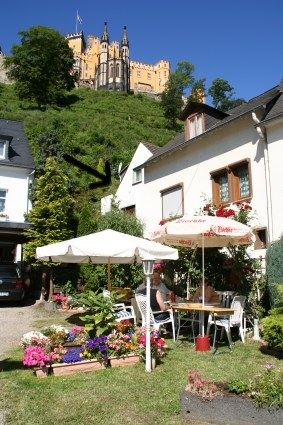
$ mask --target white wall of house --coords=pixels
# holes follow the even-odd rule
[[[275,121],[266,126],[267,134],[269,164],[270,176],[270,182],[272,217],[273,240],[279,239],[283,232],[283,220],[282,216],[283,206],[283,161],[282,163],[283,155],[283,123],[281,118],[281,121]]]
[[[194,214],[205,204],[204,197],[208,202],[212,197],[212,183],[210,177],[210,172],[223,168],[230,164],[249,159],[251,163],[251,175],[253,196],[251,203],[256,215],[253,221],[253,225],[267,226],[266,209],[266,197],[262,195],[265,179],[264,172],[263,146],[253,125],[251,116],[250,116],[232,125],[225,126],[213,134],[206,135],[190,144],[186,148],[176,152],[159,161],[147,167],[145,173],[145,196],[144,209],[148,211],[142,213],[147,216],[147,234],[151,232],[152,228],[157,225],[162,218],[162,204],[160,191],[180,183],[183,183],[184,199],[184,213],[189,215]]]
[[[30,170],[18,167],[13,167],[1,165],[0,170],[0,189],[6,190],[6,197],[5,208],[4,213],[8,215],[8,220],[12,222],[18,222],[20,223],[25,221],[24,215],[28,212],[31,207],[31,205],[28,200],[28,194],[29,186],[30,182],[33,177]]]
[[[3,212],[6,216],[5,218],[1,217],[0,220],[4,220],[16,223],[21,223],[25,222],[25,215],[31,208],[31,204],[29,200],[29,188],[34,178],[33,174],[30,169],[27,169],[19,167],[13,167],[1,165],[0,170],[0,189],[6,190],[6,197],[5,208]],[[22,245],[18,244],[16,247],[15,256],[15,262],[20,262],[22,258]]]
[[[152,156],[152,154],[148,148],[144,144],[140,143],[137,148],[125,174],[123,179],[120,184],[115,196],[116,200],[119,204],[120,208],[124,208],[132,206],[135,206],[137,218],[144,222],[147,218],[147,208],[145,208],[144,193],[145,189],[144,180],[144,170],[142,170],[142,182],[133,184],[133,169],[144,162]]]
[[[188,142],[187,146],[151,163],[144,168],[143,182],[132,186],[132,172],[133,168],[145,162],[151,155],[143,145],[139,145],[125,176],[118,189],[117,194],[122,208],[132,205],[136,206],[136,215],[144,221],[145,225],[144,237],[149,237],[152,231],[158,224],[162,218],[162,191],[180,184],[183,188],[183,206],[184,214],[192,215],[197,213],[206,203],[212,200],[212,182],[210,173],[241,161],[250,160],[251,205],[253,209],[253,218],[250,224],[256,229],[266,228],[270,230],[270,241],[276,240],[282,235],[283,229],[282,213],[283,209],[283,168],[282,163],[283,141],[283,119],[271,121],[266,126],[266,137],[267,143],[259,136],[252,118],[252,114],[248,114],[215,130],[198,138],[194,141]],[[256,257],[265,257],[265,249],[250,250],[250,254]]]

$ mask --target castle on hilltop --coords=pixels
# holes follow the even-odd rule
[[[86,43],[83,32],[72,34],[66,36],[69,46],[74,51],[75,64],[74,69],[79,75],[78,85],[91,87],[96,90],[101,89],[120,91],[127,91],[131,90],[136,93],[145,93],[155,95],[161,94],[164,90],[170,71],[169,61],[161,60],[153,65],[143,63],[130,60],[130,52],[127,32],[127,28],[124,26],[121,44],[116,41],[110,42],[107,25],[105,21],[103,33],[100,38],[93,35],[89,35]]]

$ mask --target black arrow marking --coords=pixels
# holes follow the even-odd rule
[[[105,164],[104,170],[105,174],[102,174],[95,169],[85,164],[73,157],[67,154],[63,154],[63,157],[67,162],[92,175],[99,179],[100,179],[100,181],[89,184],[89,188],[94,189],[94,188],[103,187],[110,185],[111,181],[111,170],[109,161],[106,161]]]

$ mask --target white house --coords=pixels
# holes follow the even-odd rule
[[[22,254],[21,249],[21,245],[24,241],[23,231],[31,225],[25,221],[25,215],[31,207],[29,199],[29,191],[33,180],[34,168],[33,160],[29,149],[28,142],[21,123],[16,121],[0,119],[0,261],[21,261]]]
[[[203,103],[191,102],[183,109],[184,132],[162,147],[145,151],[145,146],[139,145],[115,195],[120,202],[120,207],[124,209],[133,208],[138,218],[143,219],[146,225],[145,236],[162,220],[174,215],[194,214],[205,204],[204,199],[211,201],[217,206],[229,204],[236,201],[249,201],[255,214],[252,224],[258,236],[254,252],[256,256],[264,256],[266,244],[280,237],[283,230],[282,214],[283,204],[283,169],[282,165],[283,143],[283,83],[227,112],[223,112]]]

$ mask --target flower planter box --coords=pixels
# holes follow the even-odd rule
[[[51,372],[51,367],[49,366],[44,366],[40,367],[34,367],[33,370],[34,373],[37,377],[42,378],[46,378]]]
[[[134,354],[123,357],[119,357],[121,358],[114,357],[110,358],[110,363],[111,367],[127,366],[128,365],[135,364],[140,362],[140,358],[139,355]]]
[[[92,360],[86,360],[78,362],[72,363],[62,363],[54,364],[52,365],[52,369],[53,375],[57,376],[68,375],[81,372],[90,372],[94,370],[98,370],[105,369],[105,365],[101,363],[98,360],[94,359]]]
[[[180,397],[181,405],[181,413],[183,418],[187,421],[195,421],[199,423],[218,424],[241,425],[282,425],[283,421],[283,409],[279,409],[263,407],[259,408],[250,399],[235,395],[227,395],[217,396],[210,401],[205,401],[187,391],[183,390]]]

